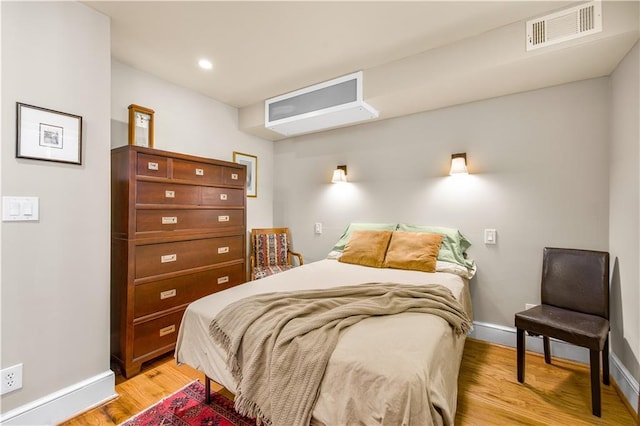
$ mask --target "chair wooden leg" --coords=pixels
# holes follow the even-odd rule
[[[609,338],[607,337],[605,341],[602,353],[603,378],[603,382],[606,386],[610,384],[609,373]]]
[[[517,379],[519,383],[524,383],[525,351],[525,338],[524,329],[517,328]]]
[[[551,364],[551,358],[550,341],[549,337],[545,336],[543,336],[544,357],[547,364]]]
[[[601,402],[600,391],[599,368],[599,364],[600,352],[597,350],[590,350],[590,368],[591,384],[592,406],[592,413],[596,416],[601,417]]]

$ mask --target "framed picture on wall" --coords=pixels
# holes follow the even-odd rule
[[[82,158],[81,152],[82,144],[82,117],[80,116],[52,110],[22,103],[17,103],[17,123],[16,158],[22,158],[76,164],[80,165]]]
[[[233,162],[240,164],[244,164],[246,167],[247,193],[247,197],[257,197],[257,157],[253,155],[237,152],[233,151]]]
[[[154,110],[134,104],[128,106],[129,112],[129,132],[128,137],[130,145],[143,146],[141,147],[153,148],[154,140]]]

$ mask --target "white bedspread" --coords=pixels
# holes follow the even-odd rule
[[[404,313],[396,315],[368,318],[344,331],[331,357],[320,388],[320,394],[313,412],[312,424],[332,426],[363,424],[407,425],[412,424],[453,425],[457,395],[457,379],[465,338],[456,338],[447,322],[435,316],[413,313]],[[209,334],[209,325],[218,312],[230,303],[251,295],[268,292],[326,288],[370,282],[394,282],[408,284],[440,284],[449,288],[471,316],[471,307],[467,281],[459,276],[447,273],[429,273],[390,269],[372,268],[338,262],[334,260],[324,260],[301,266],[290,271],[241,285],[203,298],[189,305],[182,322],[176,348],[176,360],[196,368],[234,393],[237,385],[226,365],[223,351],[213,341]]]

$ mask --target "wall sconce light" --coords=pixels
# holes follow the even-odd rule
[[[451,166],[449,174],[451,175],[458,174],[468,174],[467,165],[466,153],[455,153],[457,154],[452,154],[451,159]]]
[[[347,166],[345,165],[338,165],[336,169],[333,172],[332,180],[331,181],[332,183],[336,183],[347,182],[347,177],[346,179],[347,171]]]

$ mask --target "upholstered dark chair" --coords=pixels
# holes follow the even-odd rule
[[[547,364],[551,363],[550,345],[549,338],[554,338],[589,349],[592,405],[592,413],[596,416],[601,417],[601,403],[599,378],[600,352],[602,356],[603,383],[609,386],[609,254],[605,252],[573,249],[553,248],[544,248],[541,288],[541,304],[527,310],[515,314],[515,325],[517,329],[517,378],[520,383],[524,383],[525,364],[525,330],[533,335],[543,335],[544,356]]]
[[[255,228],[251,230],[251,253],[250,257],[251,271],[251,280],[263,278],[292,268],[296,265],[292,262],[292,257],[297,257],[299,266],[303,264],[303,259],[302,254],[291,251],[291,240],[289,228]]]

